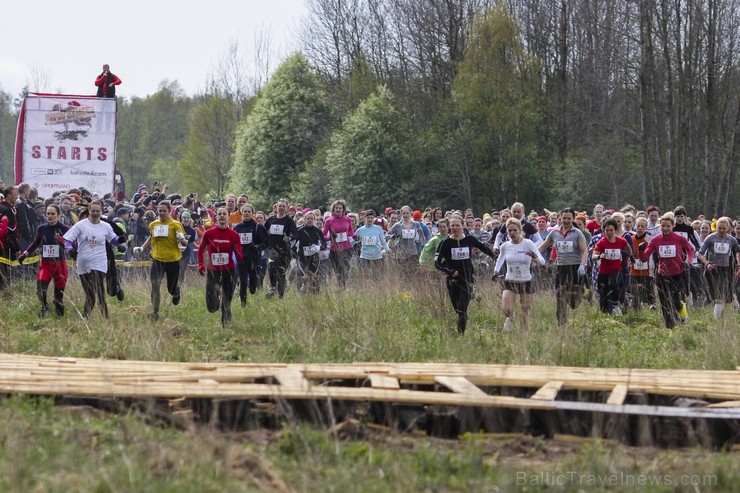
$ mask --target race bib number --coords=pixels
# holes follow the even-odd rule
[[[162,225],[158,226],[155,226],[153,232],[153,236],[156,237],[167,237],[169,232],[169,225]]]
[[[714,243],[714,252],[715,254],[726,255],[729,253],[730,249],[730,244],[728,243]]]
[[[211,253],[211,261],[212,265],[217,266],[229,265],[229,254],[225,253]]]
[[[662,258],[675,258],[676,256],[676,246],[674,245],[661,245],[663,246],[659,246],[659,257]]]
[[[605,255],[604,259],[611,260],[620,260],[621,258],[621,250],[617,249],[605,249],[604,253]]]
[[[507,278],[513,280],[525,280],[529,274],[529,270],[527,265],[523,263],[506,262],[507,270]]]
[[[42,258],[58,258],[60,250],[58,245],[43,245],[42,250]]]
[[[573,243],[570,241],[557,241],[556,244],[556,248],[558,253],[573,253],[574,251]]]
[[[688,240],[689,238],[688,233],[684,232],[675,232],[679,235],[683,237]]]
[[[305,257],[307,257],[312,256],[320,252],[320,247],[317,245],[312,245],[310,246],[303,247],[303,253]]]
[[[637,270],[647,270],[648,268],[648,262],[644,262],[638,259],[636,259],[634,263],[634,269]]]
[[[451,248],[451,256],[452,260],[466,260],[470,258],[470,248],[466,247],[461,247],[457,248]]]
[[[378,241],[378,237],[374,236],[364,236],[362,239],[362,245],[367,246],[374,246],[376,245]]]
[[[406,240],[410,240],[415,239],[416,235],[416,231],[413,229],[402,229],[402,238]]]
[[[240,238],[241,244],[251,244],[252,242],[252,233],[240,233]]]
[[[270,227],[269,233],[272,235],[282,235],[284,231],[284,226],[279,224],[272,224]]]
[[[337,233],[335,238],[335,242],[338,243],[342,243],[347,241],[347,233],[345,232],[341,232],[343,233]]]
[[[86,242],[88,246],[93,247],[99,245],[100,243],[96,236],[89,236],[86,238]]]

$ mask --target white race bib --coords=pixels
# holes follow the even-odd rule
[[[416,235],[416,231],[413,229],[402,229],[402,238],[406,240],[410,240],[415,239]]]
[[[683,237],[688,240],[689,238],[688,233],[684,232],[675,232],[679,235]]]
[[[558,253],[573,253],[574,251],[573,242],[569,241],[557,241],[556,244],[556,248]]]
[[[154,227],[153,234],[154,237],[167,237],[169,232],[169,225],[160,225]]]
[[[316,254],[320,252],[320,247],[317,245],[310,245],[312,246],[307,246],[303,247],[303,251],[304,257],[308,257]]]
[[[676,258],[676,245],[660,245],[659,248],[659,258]]]
[[[634,269],[637,270],[647,270],[649,266],[649,262],[644,262],[638,259],[636,259],[634,263]]]
[[[88,246],[93,247],[98,245],[99,243],[100,245],[100,240],[95,236],[89,236],[86,238],[86,242]]]
[[[604,252],[605,256],[604,258],[608,260],[620,260],[621,258],[621,250],[619,249],[605,249]]]
[[[59,258],[60,249],[59,245],[43,245],[42,250],[42,258]]]
[[[515,280],[519,280],[519,281],[527,279],[529,276],[529,270],[527,264],[523,263],[515,263],[506,261],[507,271],[507,279]]]
[[[369,246],[373,246],[377,244],[378,238],[379,237],[373,236],[363,236],[362,239],[362,245]]]
[[[335,238],[335,242],[338,243],[342,243],[347,241],[347,233],[345,232],[341,232],[343,233],[337,233]]]
[[[269,234],[274,235],[282,235],[284,230],[284,226],[280,224],[272,224],[270,227]]]
[[[319,253],[319,258],[320,260],[324,260],[328,259],[330,255],[330,251],[328,250],[321,250]]]
[[[729,253],[730,249],[730,244],[728,243],[721,243],[715,242],[714,245],[714,252],[715,254],[726,255]]]
[[[211,253],[211,264],[215,266],[219,266],[228,265],[230,257],[228,253]]]
[[[470,258],[470,248],[466,247],[461,247],[457,248],[451,248],[451,256],[452,260],[466,260]]]
[[[252,233],[240,233],[240,238],[241,244],[251,244],[252,242]]]

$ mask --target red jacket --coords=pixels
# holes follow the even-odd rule
[[[661,234],[652,238],[645,249],[640,254],[640,260],[646,263],[654,251],[658,253],[658,274],[665,276],[674,276],[684,273],[684,260],[690,264],[693,260],[695,249],[686,238],[673,232],[667,235]]]
[[[235,266],[233,259],[233,254],[236,254],[237,262],[241,261],[243,256],[240,237],[233,229],[227,227],[223,229],[215,226],[205,232],[202,238],[201,244],[198,250],[198,266],[199,270],[204,270],[204,255],[208,254],[208,270],[233,270]]]
[[[8,229],[8,220],[5,216],[0,214],[0,249],[4,247]]]
[[[95,84],[98,88],[97,93],[97,97],[106,97],[111,98],[115,97],[115,86],[122,83],[121,79],[111,72],[108,72],[107,75],[105,73],[101,73],[95,80]]]

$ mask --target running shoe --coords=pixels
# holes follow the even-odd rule
[[[623,315],[621,309],[618,307],[614,307],[612,313],[615,316],[620,317]]]
[[[44,318],[49,308],[48,304],[43,304],[40,309],[40,310],[39,314],[40,318]]]
[[[180,303],[181,297],[179,287],[178,289],[174,295],[173,294],[172,301],[173,305],[177,305]]]
[[[687,309],[686,304],[685,302],[682,302],[680,311],[679,312],[679,318],[681,323],[686,323],[688,320],[688,313]]]
[[[504,323],[504,332],[509,333],[512,331],[513,325],[512,319],[509,317],[507,317]]]
[[[124,300],[125,294],[123,290],[120,287],[116,295],[117,299],[121,302],[125,301]]]

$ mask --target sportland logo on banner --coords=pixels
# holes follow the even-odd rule
[[[41,196],[48,197],[55,192],[75,188],[85,188],[101,197],[114,191],[117,104],[115,99],[80,96],[30,94],[24,99],[20,113],[16,138],[15,164],[16,184],[25,181],[37,188]]]

